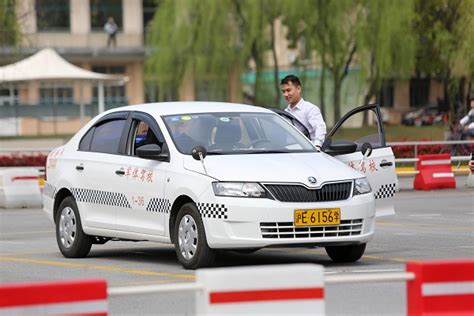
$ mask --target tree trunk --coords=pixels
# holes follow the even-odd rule
[[[320,103],[319,105],[322,116],[325,118],[326,111],[325,102],[325,92],[326,64],[324,53],[325,51],[323,46],[322,51],[322,67],[321,72],[320,87]]]
[[[334,80],[333,78],[334,84],[334,124],[336,124],[339,120],[341,116],[340,113],[341,113],[340,109],[341,95],[341,91],[342,81],[338,76],[337,74],[334,74]]]
[[[371,99],[376,95],[375,83],[373,82],[371,82],[369,86],[369,89],[367,93],[364,98],[364,105],[369,104]],[[363,126],[368,126],[368,111],[364,111],[363,120]]]
[[[242,102],[242,93],[240,76],[241,72],[240,65],[238,62],[235,62],[230,69],[229,75],[228,86],[228,94],[227,98],[229,102],[240,103]]]
[[[273,60],[274,68],[274,81],[275,97],[274,102],[276,103],[272,106],[279,108],[280,104],[280,88],[278,74],[279,76],[279,68],[275,44],[275,21],[269,24],[271,24],[271,44]]]
[[[255,62],[256,66],[256,77],[254,87],[254,105],[261,106],[265,105],[262,99],[263,99],[261,94],[262,90],[263,80],[263,58],[259,55],[261,55],[257,46],[257,44],[255,40],[252,46],[252,56]]]

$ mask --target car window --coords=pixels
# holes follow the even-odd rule
[[[95,126],[88,130],[88,131],[83,137],[80,142],[79,146],[79,150],[84,151],[89,151],[92,138],[95,128]]]
[[[92,138],[90,149],[90,151],[97,152],[106,153],[117,154],[122,134],[126,121],[125,119],[118,119],[116,120],[107,121],[95,127],[95,131]]]
[[[378,128],[378,123],[377,116],[371,109],[366,111],[362,111],[354,114],[344,121],[341,128],[336,131],[331,138],[332,141],[339,140],[345,140],[355,142],[359,150],[363,143],[368,142],[372,145],[373,148],[381,148],[381,139],[380,135]],[[364,125],[364,113],[368,114],[367,115],[367,124]]]
[[[133,156],[137,156],[136,151],[139,147],[150,144],[159,144],[159,143],[155,134],[152,130],[150,126],[144,121],[134,120],[132,135],[132,144],[131,142]]]
[[[274,152],[314,151],[314,147],[307,139],[276,114],[268,113],[202,113],[198,114],[173,115],[164,117],[165,123],[178,150],[185,154],[190,154],[192,149],[198,145],[204,146],[209,153],[230,154]]]

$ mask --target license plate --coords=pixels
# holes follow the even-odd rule
[[[321,209],[299,210],[294,210],[294,226],[307,226],[330,225],[336,225],[340,224],[340,208],[331,208],[329,209]]]

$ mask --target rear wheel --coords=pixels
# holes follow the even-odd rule
[[[215,256],[215,251],[208,246],[203,223],[200,215],[195,204],[193,203],[187,203],[181,207],[178,213],[175,226],[174,233],[175,248],[179,262],[187,269],[194,269],[209,266],[214,262]]]
[[[79,258],[87,256],[91,248],[94,239],[83,232],[80,215],[75,201],[73,197],[66,197],[60,204],[56,219],[56,237],[59,248],[63,255],[68,258]]]
[[[327,253],[333,262],[340,263],[355,262],[361,258],[364,253],[366,248],[366,244],[356,244],[358,245],[336,246],[329,246],[325,247]]]

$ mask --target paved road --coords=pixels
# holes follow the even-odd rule
[[[327,274],[363,273],[390,271],[403,271],[406,260],[474,258],[474,189],[463,189],[426,192],[402,190],[395,200],[397,215],[378,219],[375,238],[368,246],[365,256],[359,262],[352,264],[332,264],[323,250],[294,248],[261,250],[251,255],[243,255],[229,252],[219,256],[217,265],[222,267],[246,265],[293,263],[313,263],[325,265]],[[110,242],[102,246],[94,246],[89,257],[82,259],[66,259],[61,256],[55,242],[53,226],[40,209],[0,210],[0,279],[2,283],[89,278],[105,278],[110,286],[122,286],[156,284],[170,284],[194,281],[194,273],[181,268],[176,259],[173,246],[151,243]],[[400,315],[406,312],[405,285],[400,283],[328,285],[326,289],[326,307],[328,315]],[[145,314],[194,314],[194,297],[192,293],[174,293],[162,295],[140,295],[125,297],[112,297],[109,301],[110,315]]]

